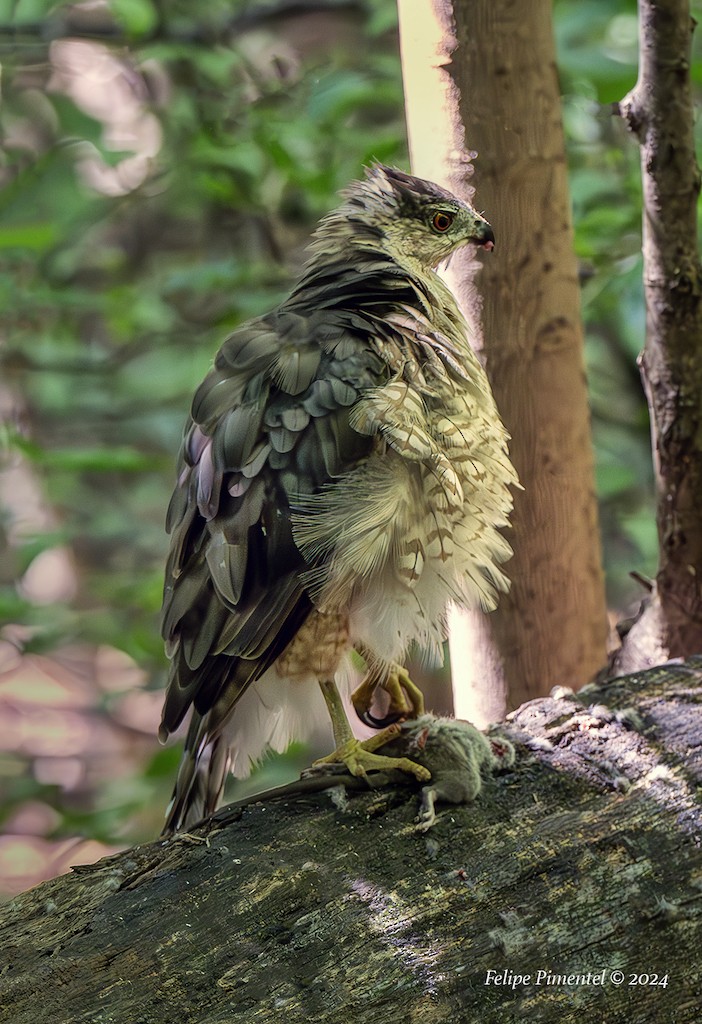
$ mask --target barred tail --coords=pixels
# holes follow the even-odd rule
[[[166,811],[166,821],[160,836],[166,837],[178,832],[186,831],[196,823],[214,813],[219,805],[231,762],[231,753],[226,739],[220,735],[208,737],[207,715],[203,716],[194,711],[192,717],[171,800]]]

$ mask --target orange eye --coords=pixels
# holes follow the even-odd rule
[[[432,225],[435,230],[441,233],[445,232],[449,229],[453,222],[454,216],[448,213],[441,211],[435,213],[432,219]]]

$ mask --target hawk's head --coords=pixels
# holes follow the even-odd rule
[[[381,165],[374,165],[366,171],[365,179],[352,183],[343,194],[345,201],[341,207],[322,222],[318,234],[319,239],[329,234],[350,237],[359,248],[381,249],[401,263],[408,259],[427,269],[436,267],[459,247],[470,243],[491,250],[494,245],[494,235],[489,223],[468,204],[436,184]]]

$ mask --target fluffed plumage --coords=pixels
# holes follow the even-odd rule
[[[348,670],[348,653],[355,647],[375,670],[401,661],[413,640],[439,655],[449,603],[491,609],[507,582],[499,566],[512,552],[498,530],[506,524],[516,477],[507,455],[507,440],[484,372],[467,341],[465,321],[434,268],[464,243],[493,247],[492,229],[472,208],[435,184],[377,165],[346,191],[341,206],[322,220],[313,238],[308,266],[290,296],[275,310],[236,329],[217,354],[213,368],[196,393],[180,454],[178,482],[167,514],[172,543],[166,574],[162,625],[172,666],[159,736],[165,740],[192,707],[191,722],[165,831],[180,830],[216,808],[229,767],[242,776],[268,745],[279,750],[310,732],[323,705],[316,684],[339,680]]]

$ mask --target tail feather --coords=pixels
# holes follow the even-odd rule
[[[166,812],[166,820],[161,836],[166,837],[176,832],[185,831],[198,822],[214,813],[220,802],[231,761],[231,754],[227,740],[222,735],[208,736],[207,715],[203,716],[194,711],[171,799]]]

